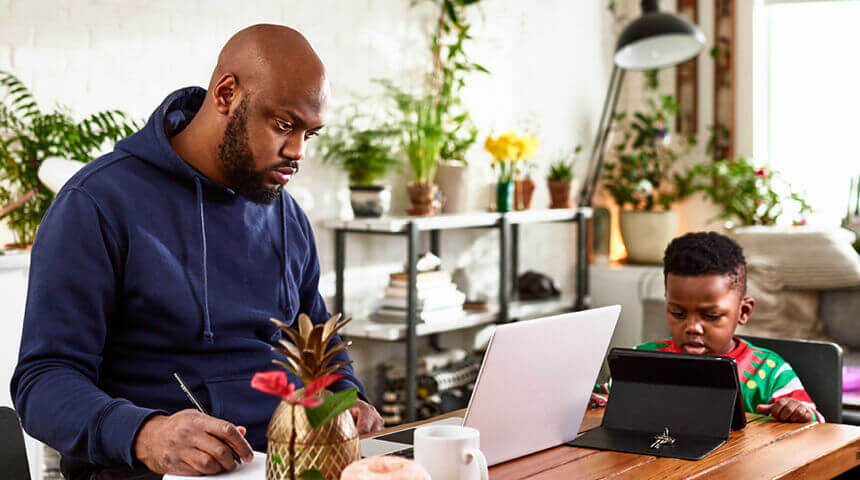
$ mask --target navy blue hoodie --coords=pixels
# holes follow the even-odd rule
[[[178,371],[212,415],[248,428],[247,438],[253,449],[265,451],[267,423],[279,400],[249,388],[253,372],[276,370],[270,348],[282,335],[268,320],[271,316],[292,323],[299,312],[307,313],[315,324],[326,320],[329,314],[318,291],[320,268],[313,233],[305,214],[286,191],[272,205],[257,204],[205,176],[177,155],[167,140],[187,125],[205,99],[205,90],[194,87],[174,92],[158,107],[142,130],[118,143],[114,151],[88,164],[61,189],[42,222],[32,249],[29,286],[19,361],[11,383],[11,393],[26,432],[59,450],[73,473],[91,465],[133,465],[133,440],[142,422],[156,412],[173,413],[192,406],[171,375]],[[339,371],[346,376],[330,388],[335,392],[355,386],[364,393],[350,366]],[[332,362],[347,360],[347,354],[341,351]]]

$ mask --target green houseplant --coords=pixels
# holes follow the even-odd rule
[[[646,111],[634,112],[628,120],[626,113],[616,115],[618,141],[614,147],[616,158],[605,163],[603,176],[604,186],[619,206],[621,231],[629,261],[636,263],[661,263],[664,248],[674,236],[677,229],[677,214],[670,210],[671,204],[688,192],[679,187],[685,177],[674,171],[674,163],[684,152],[684,148],[695,144],[695,139],[691,136],[680,149],[670,143],[670,122],[679,107],[673,95],[660,94],[655,98],[649,98]]]
[[[5,92],[0,101],[0,208],[21,198],[32,197],[6,216],[8,226],[14,236],[16,245],[25,246],[33,243],[38,226],[55,196],[38,178],[39,167],[46,158],[57,157],[88,163],[105,142],[118,140],[133,133],[138,129],[138,125],[119,110],[108,110],[92,114],[80,121],[75,121],[67,109],[60,107],[53,111],[47,112],[40,109],[28,88],[13,74],[0,70],[0,92]]]
[[[398,130],[384,120],[377,120],[357,111],[357,106],[351,106],[344,120],[320,137],[320,150],[324,163],[339,167],[348,173],[351,203],[356,217],[380,217],[386,214],[390,208],[391,198],[390,186],[377,183],[401,163],[396,151]]]
[[[550,208],[571,208],[572,204],[571,195],[574,188],[574,169],[576,162],[576,156],[582,149],[582,145],[577,145],[574,150],[572,155],[566,155],[551,163],[549,171],[547,175],[547,184],[551,199]]]
[[[389,95],[395,102],[402,117],[399,123],[401,144],[413,174],[413,181],[407,185],[412,206],[407,212],[411,215],[421,216],[434,215],[440,207],[437,197],[438,188],[433,181],[438,167],[443,140],[442,117],[439,111],[434,108],[433,98],[428,95],[416,95],[405,91],[387,81],[383,81]]]
[[[405,90],[388,81],[381,82],[401,114],[400,126],[402,131],[401,143],[414,177],[408,187],[413,206],[408,213],[415,215],[432,215],[442,207],[437,199],[438,187],[435,183],[436,174],[443,159],[458,165],[459,176],[465,175],[465,153],[476,140],[477,130],[467,110],[463,107],[460,97],[460,90],[465,84],[466,75],[476,71],[487,72],[485,68],[469,60],[464,47],[465,43],[472,38],[469,32],[471,27],[466,18],[465,8],[477,4],[481,0],[413,0],[412,5],[430,1],[438,7],[438,16],[433,28],[430,40],[430,58],[432,66],[421,89],[416,93]],[[463,184],[462,178],[454,178],[451,183],[455,187]],[[453,200],[454,192],[449,191],[447,196]],[[462,209],[462,202],[453,201],[452,205],[458,204]]]
[[[741,226],[758,225],[774,225],[782,213],[785,205],[791,202],[797,203],[800,219],[795,219],[795,223],[805,223],[804,215],[810,213],[812,209],[803,196],[794,190],[779,174],[766,167],[757,167],[746,157],[738,157],[695,165],[687,176],[683,185],[687,193],[700,192],[721,208],[718,218],[728,221],[735,222]]]

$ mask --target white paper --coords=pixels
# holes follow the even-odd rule
[[[254,452],[254,458],[252,462],[239,465],[233,472],[226,472],[209,476],[186,476],[164,475],[164,480],[198,480],[202,478],[211,478],[235,480],[265,480],[266,453]]]

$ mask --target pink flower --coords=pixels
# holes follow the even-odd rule
[[[251,381],[251,387],[264,393],[280,397],[287,402],[293,405],[299,405],[311,408],[317,407],[323,403],[323,400],[315,395],[344,376],[341,374],[332,374],[326,375],[315,380],[305,387],[303,398],[298,398],[294,395],[296,390],[295,384],[287,381],[287,374],[283,371],[272,371],[270,372],[259,372],[255,374]]]
[[[254,375],[251,381],[251,387],[264,393],[285,398],[292,396],[295,390],[295,384],[287,382],[287,376],[285,372],[281,371],[271,371],[269,372],[259,372]]]
[[[754,174],[764,179],[768,178],[770,176],[770,172],[768,168],[766,167],[762,167],[760,168],[755,170]]]

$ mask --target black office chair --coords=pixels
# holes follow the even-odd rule
[[[815,403],[818,409],[824,416],[827,422],[842,423],[842,349],[837,344],[818,341],[740,336],[754,345],[774,351],[790,364],[800,379],[805,389]]]
[[[12,480],[30,480],[30,475],[24,440],[21,425],[18,417],[16,413],[13,409],[6,407],[0,407],[0,472],[2,472],[2,477]]]

